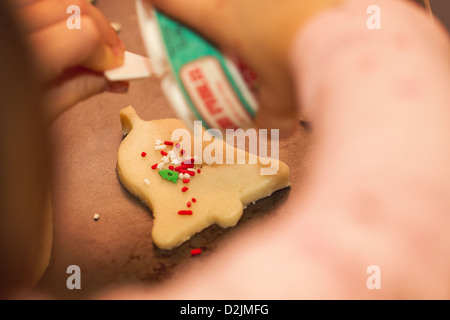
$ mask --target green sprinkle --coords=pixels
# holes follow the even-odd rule
[[[160,170],[159,173],[161,176],[163,178],[169,181],[173,181],[171,182],[176,183],[178,182],[179,175],[177,172],[167,169],[163,170]]]

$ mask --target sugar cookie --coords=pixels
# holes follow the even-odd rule
[[[119,179],[126,189],[146,204],[153,211],[154,222],[152,237],[154,244],[161,249],[172,249],[190,239],[193,235],[214,224],[224,227],[234,227],[241,217],[245,206],[270,195],[276,191],[289,186],[289,167],[284,163],[277,160],[278,171],[275,175],[261,175],[261,169],[265,166],[260,163],[261,158],[257,158],[257,164],[248,164],[250,155],[246,152],[233,148],[236,156],[240,154],[245,156],[246,164],[207,164],[203,159],[200,163],[198,154],[191,155],[186,153],[189,149],[186,141],[171,141],[172,133],[179,128],[191,133],[181,120],[171,119],[144,121],[138,116],[133,108],[130,106],[120,111],[123,133],[127,135],[119,147],[117,169]],[[202,141],[202,153],[214,143],[220,144],[224,154],[232,148],[221,140],[212,138],[213,141]],[[194,150],[194,138],[191,138],[190,150]]]

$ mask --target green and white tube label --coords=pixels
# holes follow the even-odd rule
[[[238,79],[235,70],[231,70],[230,63],[217,48],[193,31],[178,23],[159,11],[155,10],[155,15],[167,53],[168,60],[174,76],[181,90],[188,105],[195,117],[203,121],[205,127],[222,129],[233,128],[245,128],[252,124],[255,115],[255,102],[250,100],[249,94],[242,79]]]

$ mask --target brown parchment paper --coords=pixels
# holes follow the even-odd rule
[[[310,147],[310,135],[300,124],[294,135],[280,142],[280,159],[291,167],[291,188],[279,192],[248,207],[236,228],[223,229],[213,225],[174,250],[166,251],[154,247],[151,240],[152,221],[151,212],[121,186],[116,175],[117,150],[122,139],[119,110],[131,104],[142,118],[146,120],[177,117],[163,95],[158,80],[153,78],[132,82],[128,93],[124,95],[105,93],[81,103],[61,116],[50,128],[49,133],[53,156],[51,185],[52,193],[54,241],[50,264],[37,289],[53,298],[68,299],[80,299],[89,298],[100,290],[130,283],[153,284],[178,274],[186,267],[209,258],[229,238],[256,226],[265,219],[276,219],[304,183]],[[98,0],[97,5],[110,21],[119,22],[122,26],[120,36],[129,51],[146,56],[138,26],[133,0]],[[78,265],[81,270],[81,290],[69,290],[65,284],[69,275],[65,272],[70,265]],[[204,248],[202,255],[194,258],[190,256],[190,249],[197,247]],[[93,216],[99,214],[100,220],[95,223]]]

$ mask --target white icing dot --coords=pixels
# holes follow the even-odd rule
[[[155,145],[158,146],[162,144],[164,142],[162,140],[158,139],[156,140],[155,141]]]
[[[177,165],[181,164],[181,161],[177,159],[173,159],[172,162],[172,164]]]
[[[186,170],[190,171],[195,172],[196,170],[192,168],[189,168]]]
[[[144,183],[148,186],[150,185],[150,181],[148,179],[144,179]]]
[[[179,174],[179,179],[182,180],[180,179],[184,179],[184,174],[182,173]]]
[[[157,169],[158,169],[160,170],[164,168],[164,163],[160,163],[157,165]]]

